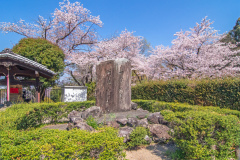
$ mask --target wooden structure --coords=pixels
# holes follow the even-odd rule
[[[42,83],[42,82],[39,81],[39,77],[42,77],[50,79],[51,78],[56,74],[52,71],[46,68],[47,67],[27,58],[14,53],[9,49],[6,49],[1,52],[0,53],[0,76],[4,76],[7,78],[0,80],[0,85],[4,85],[7,86],[7,102],[11,101],[10,96],[10,85],[16,85],[20,86],[27,85],[31,85],[35,86],[37,92],[36,97],[37,95],[37,102],[40,102],[40,87]],[[30,79],[36,79],[34,80],[19,80],[21,79],[25,79],[26,76]],[[11,91],[17,91],[17,87],[15,90],[12,87]]]

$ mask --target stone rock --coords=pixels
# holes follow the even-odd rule
[[[147,134],[144,138],[144,140],[145,140],[149,143],[153,142],[152,141],[152,140]]]
[[[67,130],[70,130],[74,128],[74,125],[72,123],[68,123],[67,128]]]
[[[135,126],[140,126],[146,128],[148,128],[148,122],[147,118],[142,119],[137,121],[137,125]]]
[[[110,121],[106,123],[106,125],[117,129],[118,128],[120,127],[120,124],[115,121]]]
[[[142,114],[137,116],[138,119],[142,119],[146,118],[147,114]]]
[[[149,129],[153,137],[154,142],[164,142],[169,139],[172,137],[168,134],[169,129],[170,130],[167,126],[160,124],[149,124]]]
[[[71,117],[70,120],[70,122],[74,124],[74,125],[80,122],[84,122],[84,119],[83,119],[79,117]]]
[[[85,119],[86,119],[90,116],[94,117],[92,118],[97,118],[101,116],[102,116],[102,111],[100,107],[96,106],[93,106],[89,108],[82,113],[82,118]]]
[[[128,118],[127,125],[131,127],[133,127],[137,126],[138,120],[137,118],[131,117],[133,118]]]
[[[130,111],[131,109],[131,65],[130,61],[124,58],[119,58],[119,59],[102,62],[96,66],[97,81],[96,82],[96,105],[101,107],[103,111],[103,113],[120,112],[125,111]]]
[[[129,139],[129,137],[131,133],[133,130],[133,128],[129,127],[123,127],[119,129],[119,133],[118,136],[120,137],[124,137],[124,143],[126,143]]]
[[[60,118],[62,119],[57,120],[57,122],[68,122],[70,120],[68,118],[64,117]]]
[[[77,123],[75,126],[74,124],[74,128],[78,128],[78,129],[90,131],[94,131],[94,129],[85,122],[81,122]]]
[[[142,108],[138,108],[137,111],[144,111]]]
[[[69,122],[73,123],[77,121],[82,120],[81,115],[82,117],[82,112],[76,111],[74,110],[68,114],[68,116]]]
[[[115,121],[118,123],[124,126],[125,125],[127,124],[128,120],[127,118],[119,118]]]
[[[170,123],[168,121],[164,120],[163,116],[162,119],[160,116],[159,120],[159,124],[168,125]]]
[[[159,119],[163,119],[163,116],[160,115],[160,112],[154,112],[156,113],[151,113],[148,117],[147,119],[149,119],[147,120],[154,124],[159,124]]]
[[[82,116],[82,112],[76,111],[75,110],[71,111],[68,115],[68,118],[73,117],[81,117]]]
[[[137,110],[137,106],[139,106],[137,104],[131,101],[131,109],[136,110]]]

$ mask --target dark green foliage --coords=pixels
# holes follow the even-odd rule
[[[13,47],[13,52],[28,58],[37,62],[45,66],[49,69],[53,70],[55,72],[62,72],[65,66],[64,63],[64,58],[65,56],[63,52],[59,47],[44,39],[38,38],[37,39],[33,38],[24,38],[20,40],[18,44]]]
[[[51,123],[58,123],[58,121],[64,117],[67,117],[68,113],[74,110],[79,111],[90,107],[95,105],[95,101],[88,101],[84,102],[76,102],[62,103],[64,102],[56,103],[35,103],[25,104],[27,103],[18,104],[14,105],[2,112],[0,112],[0,132],[1,130],[10,129],[26,129],[32,127],[37,127],[47,120]]]
[[[62,92],[61,88],[56,87],[56,88],[51,89],[50,95],[50,99],[54,102],[61,102],[61,97],[62,99],[61,95],[62,97]]]
[[[131,148],[142,145],[146,144],[150,144],[145,140],[144,139],[144,138],[147,134],[150,138],[150,131],[147,129],[143,127],[136,127],[131,133],[129,139],[130,137],[130,141],[126,143],[128,144],[126,145],[130,148]]]
[[[92,101],[92,100],[96,100],[95,95],[96,82],[89,82],[91,83],[86,83],[87,88],[88,86],[87,91],[87,100]]]
[[[229,42],[233,43],[240,42],[240,16],[237,20],[235,25],[231,31],[229,31],[229,33],[225,36],[227,37],[225,37],[220,41],[228,43]]]
[[[43,130],[39,129],[27,131],[19,131],[15,130],[3,131],[1,133],[1,147],[2,159],[122,159],[125,155],[123,151],[124,147],[123,138],[117,137],[118,131],[112,128],[101,128],[98,133],[74,129],[69,131],[49,130]]]
[[[240,110],[240,101],[239,103],[240,95],[240,78],[226,78],[224,79],[217,79],[211,80],[207,79],[197,80],[189,80],[185,79],[179,80],[159,81],[147,82],[132,87],[132,99],[159,100],[157,101],[174,102],[187,103],[196,105],[211,106],[218,106],[222,108],[228,108],[238,110]]]
[[[20,55],[32,60],[33,60],[45,66],[49,69],[58,74],[51,79],[41,78],[40,80],[45,83],[42,85],[43,89],[42,88],[41,95],[43,101],[43,97],[44,89],[46,88],[54,85],[56,80],[59,78],[63,71],[65,67],[64,60],[65,56],[63,52],[59,47],[44,39],[38,38],[37,39],[33,38],[24,38],[20,40],[18,44],[13,47],[13,52]]]
[[[97,121],[90,115],[87,119],[86,121],[88,125],[94,128],[95,129],[99,128],[98,127]]]

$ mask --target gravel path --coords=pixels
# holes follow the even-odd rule
[[[145,147],[143,147],[137,150],[126,151],[126,159],[131,160],[171,160],[170,158],[166,156],[166,151],[172,151],[172,152],[176,150],[176,146],[173,144],[169,144],[161,145],[157,144],[153,144]]]

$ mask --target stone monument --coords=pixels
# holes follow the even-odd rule
[[[96,84],[96,105],[100,107],[104,113],[127,111],[131,110],[131,65],[130,61],[124,58],[120,58],[115,60],[110,60],[103,62],[100,63],[96,68],[97,79]]]

